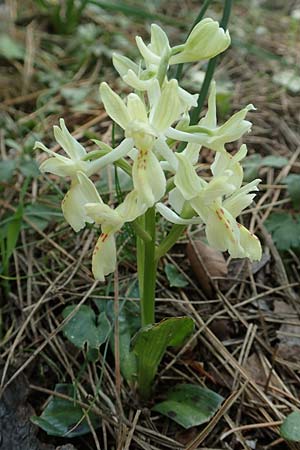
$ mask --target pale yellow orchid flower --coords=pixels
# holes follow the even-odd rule
[[[102,199],[100,198],[97,203],[86,203],[85,208],[86,214],[94,220],[97,224],[101,225],[102,232],[97,242],[93,252],[92,261],[92,269],[95,279],[102,281],[104,281],[105,276],[113,272],[116,266],[116,256],[115,233],[120,230],[124,223],[131,222],[141,215],[145,213],[147,209],[147,205],[139,203],[137,191],[133,190],[125,198],[123,202],[115,210],[103,203]]]
[[[100,87],[100,93],[105,108],[109,116],[124,129],[126,137],[133,139],[134,144],[138,151],[137,156],[135,157],[132,171],[134,187],[139,194],[141,202],[146,204],[150,207],[164,195],[166,184],[165,176],[153,149],[157,140],[161,143],[157,151],[162,153],[167,159],[169,157],[172,162],[175,159],[173,153],[165,143],[164,131],[175,121],[180,117],[180,101],[178,97],[178,84],[176,80],[172,80],[166,84],[162,90],[156,84],[157,95],[152,97],[151,102],[151,107],[148,114],[144,102],[135,94],[129,94],[126,104],[106,83],[102,83]]]
[[[236,141],[243,135],[251,130],[252,124],[250,121],[245,120],[247,113],[256,108],[251,104],[248,105],[240,111],[236,113],[221,126],[217,126],[216,109],[216,90],[215,83],[213,80],[208,101],[208,110],[206,116],[199,121],[198,125],[192,126],[185,126],[182,128],[175,129],[170,127],[169,129],[165,131],[165,135],[171,139],[183,141],[191,143],[197,143],[215,151],[225,152],[225,144]]]
[[[209,183],[199,177],[192,164],[184,154],[178,154],[178,169],[174,181],[178,192],[169,199],[171,204],[175,200],[176,206],[175,210],[180,214],[180,206],[182,210],[184,202],[188,203],[205,225],[206,236],[209,244],[216,249],[223,251],[227,250],[232,257],[237,258],[248,257],[252,260],[259,260],[261,256],[261,246],[258,238],[236,221],[236,217],[247,207],[251,204],[255,196],[252,192],[258,190],[257,185],[260,180],[255,180],[242,187],[236,187],[240,172],[236,167],[238,160],[246,153],[243,147],[237,154],[231,168],[229,162],[227,168],[219,175],[214,176]],[[169,221],[180,224],[195,223],[197,218],[187,219],[182,219],[173,211],[160,203],[155,207]],[[221,169],[215,167],[216,172]]]
[[[51,155],[51,158],[47,159],[39,167],[41,172],[49,172],[58,176],[65,177],[65,176],[76,177],[77,172],[80,171],[85,173],[89,176],[97,172],[104,167],[127,155],[131,149],[133,143],[131,139],[126,139],[117,147],[102,157],[92,161],[88,161],[88,154],[84,148],[71,134],[68,130],[63,119],[59,119],[60,127],[56,126],[53,127],[55,139],[69,157],[66,157],[47,148],[43,143],[39,142],[35,143],[34,149],[40,149]]]
[[[229,32],[222,29],[217,22],[209,18],[207,18],[200,21],[193,29],[186,41],[182,46],[178,46],[179,52],[170,58],[170,64],[178,64],[203,60],[212,58],[226,50],[231,43]]]

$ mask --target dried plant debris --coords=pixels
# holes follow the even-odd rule
[[[213,292],[213,282],[212,278],[225,277],[228,272],[225,258],[221,252],[210,247],[200,240],[189,241],[187,248],[187,255],[191,266],[201,287],[207,295],[211,296]]]

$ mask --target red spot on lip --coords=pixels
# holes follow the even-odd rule
[[[221,220],[222,221],[223,220],[222,216],[219,211],[220,210],[216,210],[216,213],[220,221]]]
[[[100,240],[103,242],[105,242],[108,237],[108,234],[106,233],[104,233],[100,236]]]

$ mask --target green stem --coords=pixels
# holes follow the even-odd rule
[[[145,230],[143,226],[139,223],[138,219],[134,220],[136,221],[131,222],[131,225],[134,231],[138,237],[142,240],[146,242],[148,242],[152,241],[152,238],[150,234],[146,231]]]
[[[186,228],[186,225],[182,225],[174,224],[166,237],[160,244],[158,248],[156,249],[155,256],[156,261],[158,262],[160,258],[164,256],[172,247],[175,244]]]
[[[203,107],[209,88],[218,60],[218,55],[209,61],[208,65],[203,84],[202,83],[201,89],[199,95],[197,107],[194,108],[191,114],[191,119],[190,124],[192,125],[197,123],[199,118],[200,113]],[[229,19],[232,5],[232,0],[225,0],[225,2],[222,19],[220,25],[226,31]]]
[[[155,259],[158,264],[159,259],[165,255],[173,246],[178,240],[186,228],[186,225],[182,225],[174,224],[168,234],[165,238],[156,249],[155,255]],[[186,203],[181,214],[181,218],[187,219],[191,218],[195,213],[192,209],[188,203]]]
[[[141,297],[141,312],[142,326],[153,324],[155,315],[154,312],[155,294],[156,276],[157,264],[155,258],[155,233],[156,229],[155,216],[155,208],[153,207],[148,209],[145,215],[145,230],[151,237],[151,241],[143,241],[144,251],[144,258],[142,282]]]

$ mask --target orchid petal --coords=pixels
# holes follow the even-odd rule
[[[175,155],[173,151],[166,143],[164,138],[163,137],[159,137],[156,141],[154,147],[155,151],[163,157],[169,164],[170,168],[174,171],[176,171],[178,166],[178,162]]]
[[[176,212],[177,214],[181,214],[185,201],[185,199],[178,188],[173,188],[169,193],[168,201],[171,206]]]
[[[86,173],[90,176],[91,175],[98,172],[101,169],[109,164],[113,163],[129,154],[129,153],[133,148],[133,140],[129,138],[125,138],[117,147],[113,149],[107,154],[103,156],[96,160],[89,162]]]
[[[86,152],[82,145],[72,136],[65,125],[64,119],[61,118],[59,122],[61,129],[57,126],[53,127],[55,139],[73,161],[79,160],[85,156]]]
[[[228,251],[232,257],[241,258],[245,255],[239,242],[240,235],[238,226],[236,222],[230,214],[225,210],[221,208],[217,208],[214,210],[212,210],[207,220],[206,227],[206,234],[209,245],[221,251]]]
[[[224,51],[230,44],[230,37],[228,31],[225,32],[219,25],[218,22],[208,18],[199,22],[193,29],[184,45],[183,51],[171,57],[170,64],[177,64],[189,62],[193,62],[205,59],[209,59]]]
[[[158,56],[152,51],[151,51],[149,47],[147,47],[142,38],[138,36],[136,36],[136,43],[140,52],[144,59],[147,65],[152,64],[159,65],[160,63],[161,58]]]
[[[148,91],[151,87],[155,80],[155,78],[151,78],[146,80],[142,80],[131,70],[129,70],[125,76],[123,78],[124,81],[129,85],[138,91]]]
[[[109,116],[124,129],[126,128],[130,121],[130,117],[127,109],[124,103],[120,97],[109,87],[107,83],[103,82],[100,86],[100,95],[106,111]]]
[[[102,202],[100,203],[94,203],[90,202],[85,204],[85,210],[88,216],[92,218],[94,222],[100,225],[109,226],[112,230],[116,231],[122,226],[124,222],[116,210],[110,207],[106,204]]]
[[[166,34],[158,25],[152,23],[151,28],[151,43],[149,46],[150,50],[156,54],[157,55],[164,55],[165,51],[171,51],[168,38]]]
[[[197,174],[195,170],[190,162],[184,155],[180,154],[176,154],[178,161],[178,167],[177,171],[175,175],[174,182],[176,186],[180,191],[183,196],[186,200],[190,200],[198,195],[204,187],[204,183]]]
[[[136,120],[147,123],[148,122],[148,118],[146,109],[145,105],[142,101],[138,95],[132,93],[128,95],[127,105],[127,109],[131,120]]]
[[[102,201],[95,187],[92,182],[88,179],[84,173],[79,173],[77,178],[72,179],[71,187],[65,196],[62,202],[62,209],[65,219],[76,232],[85,227],[85,222],[92,223],[93,219],[86,213],[85,208],[85,204],[92,201],[93,202]]]
[[[177,80],[172,80],[165,84],[160,98],[158,102],[153,110],[153,115],[150,116],[150,121],[154,128],[159,131],[163,131],[169,127],[178,117],[180,112],[180,102],[178,94],[178,84]]]
[[[141,215],[145,213],[148,208],[146,204],[141,203],[139,200],[139,195],[137,191],[133,190],[126,196],[124,200],[116,209],[116,211],[125,222],[131,222]]]
[[[172,223],[180,225],[184,225],[197,224],[202,223],[202,221],[199,217],[195,218],[186,219],[182,218],[179,216],[173,211],[165,205],[162,203],[157,203],[155,207],[158,212],[167,220]]]
[[[206,114],[204,118],[200,120],[199,125],[210,128],[214,129],[217,125],[216,106],[216,84],[214,80],[211,83],[210,91],[208,101],[208,109]]]
[[[128,58],[124,56],[117,53],[113,53],[113,59],[112,57],[113,64],[115,68],[122,78],[124,79],[124,77],[128,72],[130,70],[137,74],[139,69],[138,65],[136,64]]]
[[[115,271],[116,265],[116,248],[114,234],[110,232],[111,233],[106,233],[103,231],[98,240],[94,249],[92,259],[92,271],[95,279],[101,281],[105,281],[105,276]]]
[[[190,162],[193,166],[197,164],[201,147],[199,144],[192,143],[188,143],[186,147],[182,153],[181,154],[185,156]]]
[[[39,166],[39,170],[42,172],[48,172],[61,177],[70,176],[74,175],[74,164],[70,159],[66,158],[65,157],[66,161],[63,161],[55,157],[56,158],[50,158],[46,160]]]
[[[260,242],[258,238],[247,229],[243,226],[239,224],[240,238],[240,242],[245,254],[244,256],[249,258],[252,261],[257,261],[261,259],[262,255],[262,250]]]
[[[183,107],[182,109],[183,111],[181,112],[184,112],[188,110],[192,107],[196,107],[199,95],[200,94],[190,94],[190,93],[179,86],[178,87],[178,95],[180,99],[181,103]]]
[[[152,151],[141,150],[134,162],[132,170],[132,174],[134,187],[138,193],[141,203],[145,203],[149,207],[153,206],[155,202],[161,199],[165,192],[166,184],[165,176],[157,158]]]

